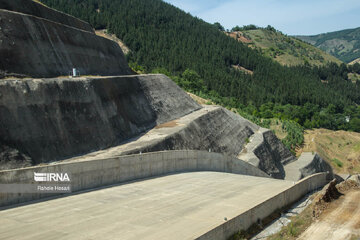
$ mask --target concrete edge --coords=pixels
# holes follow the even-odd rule
[[[45,184],[34,181],[34,172],[39,173],[65,173],[69,174],[71,182],[69,183],[73,193],[85,190],[108,186],[121,183],[183,172],[206,171],[224,172],[261,177],[270,177],[268,175],[257,168],[239,159],[221,154],[194,150],[180,150],[176,151],[165,151],[121,156],[113,158],[92,160],[77,162],[58,163],[44,166],[37,166],[18,169],[0,171],[0,184],[30,184],[34,185]],[[0,207],[32,201],[55,196],[62,196],[62,193],[45,193],[41,192],[29,193],[16,193],[0,192]]]
[[[270,198],[258,205],[248,210],[218,226],[212,230],[196,238],[198,240],[218,240],[222,239],[225,240],[229,238],[234,234],[241,230],[246,230],[253,224],[260,220],[264,219],[275,211],[282,208],[287,206],[295,202],[307,193],[320,188],[327,184],[329,181],[328,177],[328,173],[318,173],[300,180],[293,185],[277,195]]]

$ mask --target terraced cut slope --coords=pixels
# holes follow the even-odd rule
[[[178,118],[201,108],[202,107],[195,102],[172,81],[164,75],[141,75],[109,77],[60,78],[48,79],[12,79],[0,80],[0,93],[2,97],[0,101],[0,143],[11,146],[30,156],[34,163],[49,162],[117,145],[124,141],[136,136],[155,126]]]
[[[74,25],[69,26],[62,23],[64,21],[56,22],[40,17],[46,17],[47,15],[43,14],[39,17],[18,12],[0,9],[0,37],[1,41],[0,52],[0,78],[5,76],[51,77],[68,76],[74,67],[83,75],[129,75],[133,73],[128,66],[123,53],[118,45],[112,41],[98,36],[93,33],[91,27],[89,31],[85,31],[75,27],[83,22],[79,20],[75,21],[73,18],[64,14],[65,23]],[[84,23],[85,27],[89,26]]]

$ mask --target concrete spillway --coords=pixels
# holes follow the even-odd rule
[[[15,240],[28,239],[90,239],[120,239],[124,240],[137,239],[225,239],[235,231],[247,226],[253,222],[276,209],[290,203],[297,195],[308,190],[309,183],[299,185],[300,189],[294,189],[296,194],[292,193],[293,182],[280,180],[224,173],[208,172],[194,172],[171,175],[127,184],[52,200],[0,211],[0,239]],[[324,183],[316,178],[310,182],[315,185]]]

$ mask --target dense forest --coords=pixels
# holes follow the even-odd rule
[[[130,65],[136,70],[147,72],[158,72],[166,74],[186,90],[211,99],[215,102],[257,118],[278,118],[284,120],[291,120],[306,128],[322,127],[335,130],[339,129],[360,131],[360,94],[360,82],[351,82],[348,78],[348,73],[357,71],[359,66],[348,67],[344,64],[339,65],[330,63],[324,67],[311,66],[307,64],[303,66],[291,67],[282,66],[273,60],[227,36],[219,30],[219,24],[210,24],[160,0],[41,0],[44,4],[80,18],[88,22],[96,29],[106,29],[124,41],[131,51],[127,56]],[[253,74],[233,68],[234,64],[248,70]]]

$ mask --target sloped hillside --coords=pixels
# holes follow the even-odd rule
[[[323,50],[341,60],[347,63],[349,63],[359,58],[360,58],[360,28],[356,28],[354,29],[350,29],[339,31],[310,36],[296,36],[296,37],[313,45]]]
[[[303,147],[298,149],[297,154],[299,155],[303,152],[313,151],[318,153],[326,160],[330,163],[336,173],[340,173],[355,174],[360,172],[360,133],[341,131],[333,131],[325,129],[315,129],[313,130],[307,130],[305,133],[305,141]]]
[[[283,66],[269,58],[222,33],[216,25],[207,23],[171,5],[159,0],[107,0],[99,1],[91,0],[87,1],[75,0],[42,0],[49,6],[73,15],[89,22],[96,29],[107,29],[109,33],[113,33],[131,49],[131,53],[127,57],[130,65],[140,72],[154,72],[163,73],[169,76],[186,90],[210,98],[218,104],[232,108],[249,108],[245,110],[250,114],[256,114],[264,104],[270,103],[280,105],[281,110],[290,104],[293,114],[287,115],[291,120],[298,121],[302,126],[307,122],[315,122],[312,116],[322,116],[329,105],[335,105],[335,111],[330,111],[332,117],[327,116],[315,126],[348,129],[345,117],[337,117],[345,114],[345,110],[360,102],[360,86],[348,80],[347,75],[349,71],[345,64],[316,67],[305,65],[293,67]],[[336,117],[338,123],[330,125],[325,123],[325,119],[332,119]],[[303,112],[311,110],[311,114],[306,114],[305,120]],[[307,103],[311,105],[310,109],[304,107]],[[245,73],[237,69],[246,69]],[[351,114],[358,118],[357,114]]]
[[[292,66],[308,64],[318,66],[327,64],[329,62],[341,63],[341,61],[317,48],[309,44],[290,36],[287,36],[274,29],[259,28],[252,30],[245,30],[227,33],[230,36],[242,42],[252,48],[256,48],[260,49],[261,53],[266,56],[272,58],[283,65]]]

